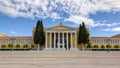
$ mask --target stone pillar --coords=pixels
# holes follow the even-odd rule
[[[71,34],[71,48],[73,48],[72,41],[72,31]]]
[[[45,48],[48,48],[47,43],[47,31],[46,33],[46,44]]]
[[[77,48],[77,44],[76,43],[77,43],[76,40],[76,33],[75,31],[75,48]]]
[[[51,40],[52,42],[51,33],[50,31],[50,48],[52,48],[52,47],[51,43],[52,44]]]
[[[68,49],[68,32],[66,33],[67,35],[66,39],[67,37],[67,51]]]
[[[56,48],[56,33],[54,31],[54,48]]]
[[[64,31],[62,34],[62,48],[64,48]]]
[[[59,49],[60,47],[60,32],[58,32],[58,44],[57,45]]]

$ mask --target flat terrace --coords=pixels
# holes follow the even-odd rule
[[[107,51],[12,51],[14,52],[8,51],[0,51],[0,68],[120,68],[120,52],[118,51],[112,51],[108,53]]]

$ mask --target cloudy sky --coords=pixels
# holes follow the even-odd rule
[[[64,23],[62,24],[68,26],[77,28],[81,22],[84,21],[86,25],[90,30],[90,36],[112,36],[120,33],[120,0],[0,0],[0,33],[6,34],[12,36],[31,36],[32,34],[32,28],[36,26],[37,19],[38,20],[43,20],[44,27],[47,28],[57,25],[61,22]]]

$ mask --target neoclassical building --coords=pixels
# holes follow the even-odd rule
[[[101,45],[105,45],[110,44],[112,47],[113,49],[115,45],[118,45],[120,48],[120,34],[110,37],[90,37],[90,43],[92,43],[92,45],[99,45],[99,49],[101,46]]]
[[[59,24],[59,25],[51,27],[52,28],[46,28],[44,29],[45,33],[45,45],[43,46],[44,50],[78,50],[79,48],[83,48],[77,43],[78,39],[78,28],[73,28],[68,26],[62,25],[62,23]],[[21,46],[22,48],[22,46],[27,44],[27,46],[28,44],[30,48],[32,44],[33,45],[34,45],[33,40],[34,30],[33,28],[32,36],[9,36],[2,34],[0,34],[0,47],[1,49],[1,45],[6,44],[6,45],[10,44],[14,44],[15,45],[20,44]],[[120,48],[120,34],[110,37],[90,37],[90,43],[93,45],[91,46],[98,45],[99,49],[101,46],[102,45],[106,46],[108,44],[112,45],[112,49],[114,46],[115,45],[119,45]]]
[[[76,50],[77,48],[77,32],[78,34],[77,29],[70,27],[62,25],[62,23],[60,23],[60,25],[45,29],[45,36],[46,40],[45,43],[46,41],[45,45],[45,49],[48,50],[50,49],[55,50]]]
[[[0,49],[2,45],[14,44],[14,48],[17,44],[21,45],[21,48],[22,46],[27,44],[29,47],[33,44],[32,37],[30,36],[8,36],[4,34],[0,34]]]

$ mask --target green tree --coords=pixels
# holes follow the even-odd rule
[[[23,48],[28,48],[28,45],[26,44],[27,45],[23,45]]]
[[[13,48],[14,45],[12,44],[8,44],[9,49],[10,48]]]
[[[38,20],[35,30],[34,37],[34,43],[38,45],[38,49],[40,47],[41,50],[41,47],[44,43],[45,45],[45,38],[44,33],[44,29],[43,25],[42,20],[40,21]]]
[[[94,48],[98,48],[98,45],[94,45]]]
[[[101,48],[104,49],[106,47],[103,45],[101,45]]]
[[[81,47],[84,48],[85,48],[85,44],[89,43],[89,33],[84,23],[85,22],[82,22],[82,27],[81,24],[80,24],[79,28],[78,41],[79,44],[83,44],[84,46]]]
[[[111,48],[111,45],[107,44],[106,47],[107,48]]]
[[[20,45],[18,44],[17,43],[16,48],[20,48]]]
[[[1,48],[6,48],[8,46],[4,44],[3,45],[2,43]]]
[[[31,48],[34,48],[36,46],[32,45],[31,44]]]
[[[119,48],[119,45],[114,45],[114,48]]]
[[[88,43],[87,48],[92,48],[92,47],[91,43]]]
[[[8,44],[8,47],[11,48],[11,52],[13,49],[14,45],[12,44]]]
[[[82,44],[83,36],[83,32],[81,24],[79,25],[79,29],[78,40],[78,44]]]

